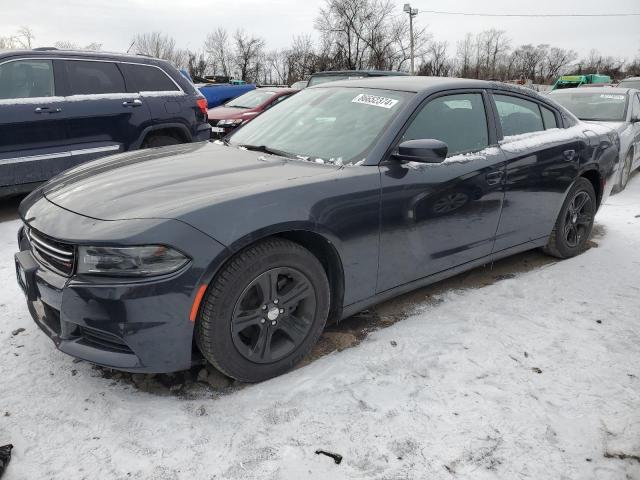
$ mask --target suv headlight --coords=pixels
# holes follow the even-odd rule
[[[101,247],[79,246],[78,251],[77,274],[95,274],[113,276],[123,276],[142,277],[169,274],[178,270],[188,263],[189,259],[181,253],[169,247],[158,245],[150,245],[146,246],[124,247]]]

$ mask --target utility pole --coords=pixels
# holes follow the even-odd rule
[[[418,13],[418,9],[413,9],[409,3],[404,4],[403,11],[409,14],[410,24],[410,51],[411,61],[410,74],[415,76],[414,63],[414,46],[413,23],[413,19]]]

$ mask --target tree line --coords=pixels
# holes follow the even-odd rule
[[[173,38],[161,32],[140,33],[132,38],[130,51],[170,60],[178,67],[187,69],[192,76],[219,75],[264,84],[291,84],[319,71],[332,70],[371,69],[408,71],[411,58],[410,48],[411,40],[408,15],[400,12],[399,6],[393,0],[326,0],[316,16],[314,27],[318,35],[316,40],[309,34],[294,37],[289,48],[269,49],[265,39],[240,29],[231,31],[221,26],[207,34],[200,50],[181,49]],[[426,28],[414,25],[413,37],[416,74],[502,80],[526,80],[535,83],[550,83],[563,73],[602,73],[618,79],[628,75],[640,75],[640,54],[632,61],[602,53],[593,48],[586,57],[580,57],[575,51],[547,44],[514,45],[504,30],[490,29],[475,34],[469,33],[455,45],[434,39]],[[14,36],[0,37],[0,48],[31,48],[35,36],[24,26]],[[55,47],[99,50],[102,46],[96,42],[86,46],[60,41]]]

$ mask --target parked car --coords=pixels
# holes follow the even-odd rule
[[[166,61],[142,56],[92,52],[80,52],[47,49],[41,50],[0,52],[0,197],[28,191],[62,171],[86,161],[124,151],[205,140],[210,134],[206,116],[207,108],[206,101],[186,78]]]
[[[220,138],[228,134],[240,126],[247,123],[266,110],[288,98],[299,91],[297,89],[285,88],[266,87],[256,89],[246,93],[228,102],[225,105],[208,110],[208,117],[211,128],[213,138]]]
[[[621,88],[631,88],[635,89],[640,90],[640,77],[628,77],[621,81],[617,86]]]
[[[20,252],[15,255],[17,276],[34,320],[64,353],[112,368],[142,372],[167,372],[190,368],[195,349],[224,374],[243,381],[258,382],[288,371],[310,351],[328,321],[341,320],[385,299],[516,253],[540,247],[558,258],[572,257],[584,250],[598,208],[610,193],[619,147],[616,132],[599,125],[582,123],[562,107],[532,91],[495,82],[425,77],[386,77],[338,82],[306,89],[247,124],[222,142],[182,145],[149,152],[124,154],[75,168],[35,191],[22,202],[19,211],[24,224],[19,233]]]
[[[233,84],[229,83],[223,84],[197,84],[197,87],[201,93],[207,99],[208,107],[213,108],[217,107],[235,98],[253,90],[256,89],[256,85],[243,83],[241,84]]]
[[[597,74],[586,74],[584,75],[566,75],[559,77],[553,85],[552,90],[562,89],[575,88],[585,85],[598,84],[611,84],[612,80],[610,76]]]
[[[343,80],[367,78],[369,77],[392,76],[407,76],[408,74],[404,72],[394,71],[372,70],[346,70],[342,71],[326,71],[312,74],[307,83],[308,87],[319,85],[323,83]]]
[[[619,189],[624,189],[633,170],[640,167],[640,90],[616,87],[617,88],[593,88],[586,90],[582,89],[551,92],[551,98],[565,107],[580,119],[589,122],[594,122],[608,126],[616,130],[620,138],[620,164],[618,182]]]

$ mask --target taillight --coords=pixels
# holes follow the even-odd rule
[[[204,115],[207,115],[207,110],[208,104],[206,98],[198,98],[196,102],[197,105],[201,111]]]

